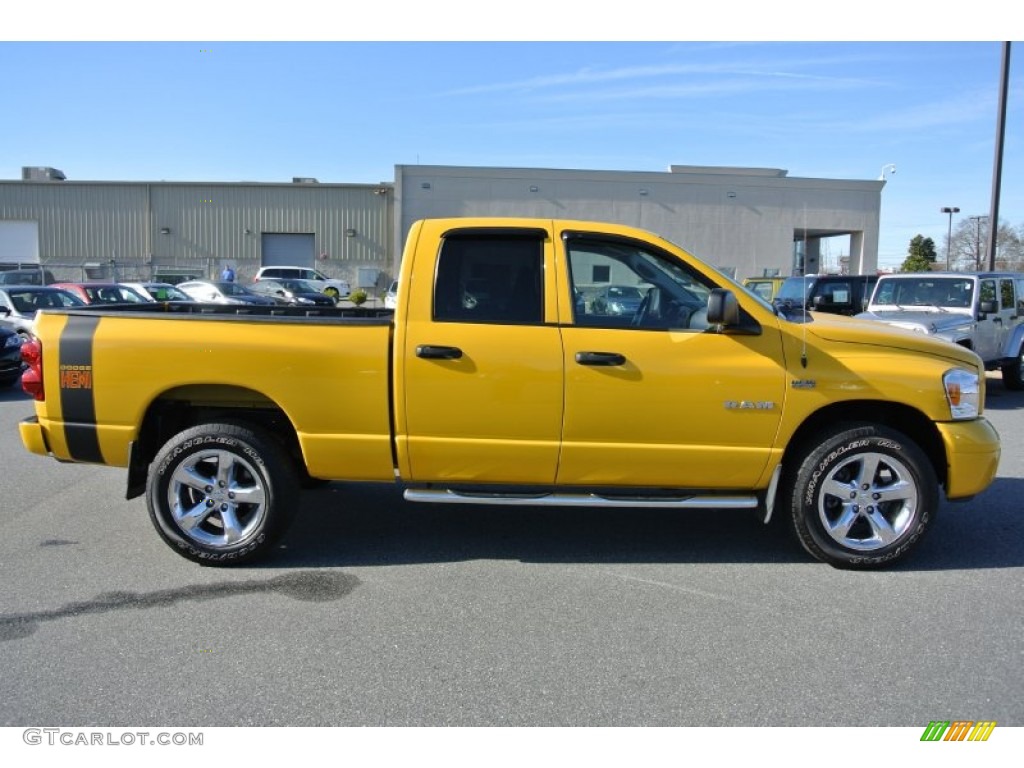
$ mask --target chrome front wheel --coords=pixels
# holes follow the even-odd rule
[[[804,451],[786,459],[789,465],[783,484],[787,494],[785,509],[793,531],[801,545],[813,556],[837,567],[868,568],[891,564],[902,558],[915,547],[934,519],[939,502],[937,477],[931,463],[916,443],[897,431],[881,426],[853,423],[838,426],[805,443]]]

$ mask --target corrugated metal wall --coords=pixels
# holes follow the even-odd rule
[[[209,275],[227,260],[235,264],[241,280],[253,275],[260,264],[260,235],[265,232],[314,234],[319,257],[317,266],[326,273],[354,281],[358,266],[373,266],[390,274],[394,256],[392,189],[387,185],[142,183],[36,182],[0,182],[0,219],[38,220],[41,258],[45,263],[68,264],[123,262],[198,268]]]

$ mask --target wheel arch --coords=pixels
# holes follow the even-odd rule
[[[927,457],[935,472],[940,484],[945,485],[947,478],[947,462],[942,438],[933,421],[917,409],[899,403],[866,400],[841,402],[828,405],[816,412],[803,422],[793,435],[783,455],[782,467],[790,467],[814,445],[822,430],[833,429],[840,423],[863,423],[884,426],[899,431],[915,442]]]
[[[276,402],[256,390],[230,385],[210,385],[196,384],[172,388],[163,392],[153,399],[143,414],[136,440],[132,443],[129,456],[127,498],[134,498],[144,493],[148,468],[162,446],[174,435],[199,424],[215,422],[241,424],[260,429],[279,442],[300,467],[305,466],[295,427],[288,415]]]

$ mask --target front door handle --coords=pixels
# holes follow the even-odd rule
[[[420,358],[429,359],[460,359],[463,354],[462,350],[456,347],[431,345],[418,345],[416,349],[416,356]]]
[[[578,364],[596,366],[620,366],[626,364],[626,359],[624,355],[617,353],[584,351],[576,353],[575,359]]]

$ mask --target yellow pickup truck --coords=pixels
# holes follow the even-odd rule
[[[300,509],[302,484],[323,480],[398,481],[410,501],[447,503],[753,509],[765,520],[781,515],[809,554],[836,567],[863,568],[893,563],[911,550],[934,521],[941,494],[957,500],[983,492],[996,474],[999,438],[982,415],[985,386],[983,365],[973,351],[880,324],[812,313],[790,320],[733,281],[665,239],[630,227],[581,221],[474,219],[421,220],[411,228],[403,257],[395,310],[240,308],[173,303],[42,311],[24,351],[23,387],[35,398],[35,415],[19,425],[27,450],[59,459],[127,467],[128,498],[145,495],[155,529],[180,555],[208,565],[248,562],[267,553]],[[608,285],[635,287],[641,297],[636,307],[592,300]]]

